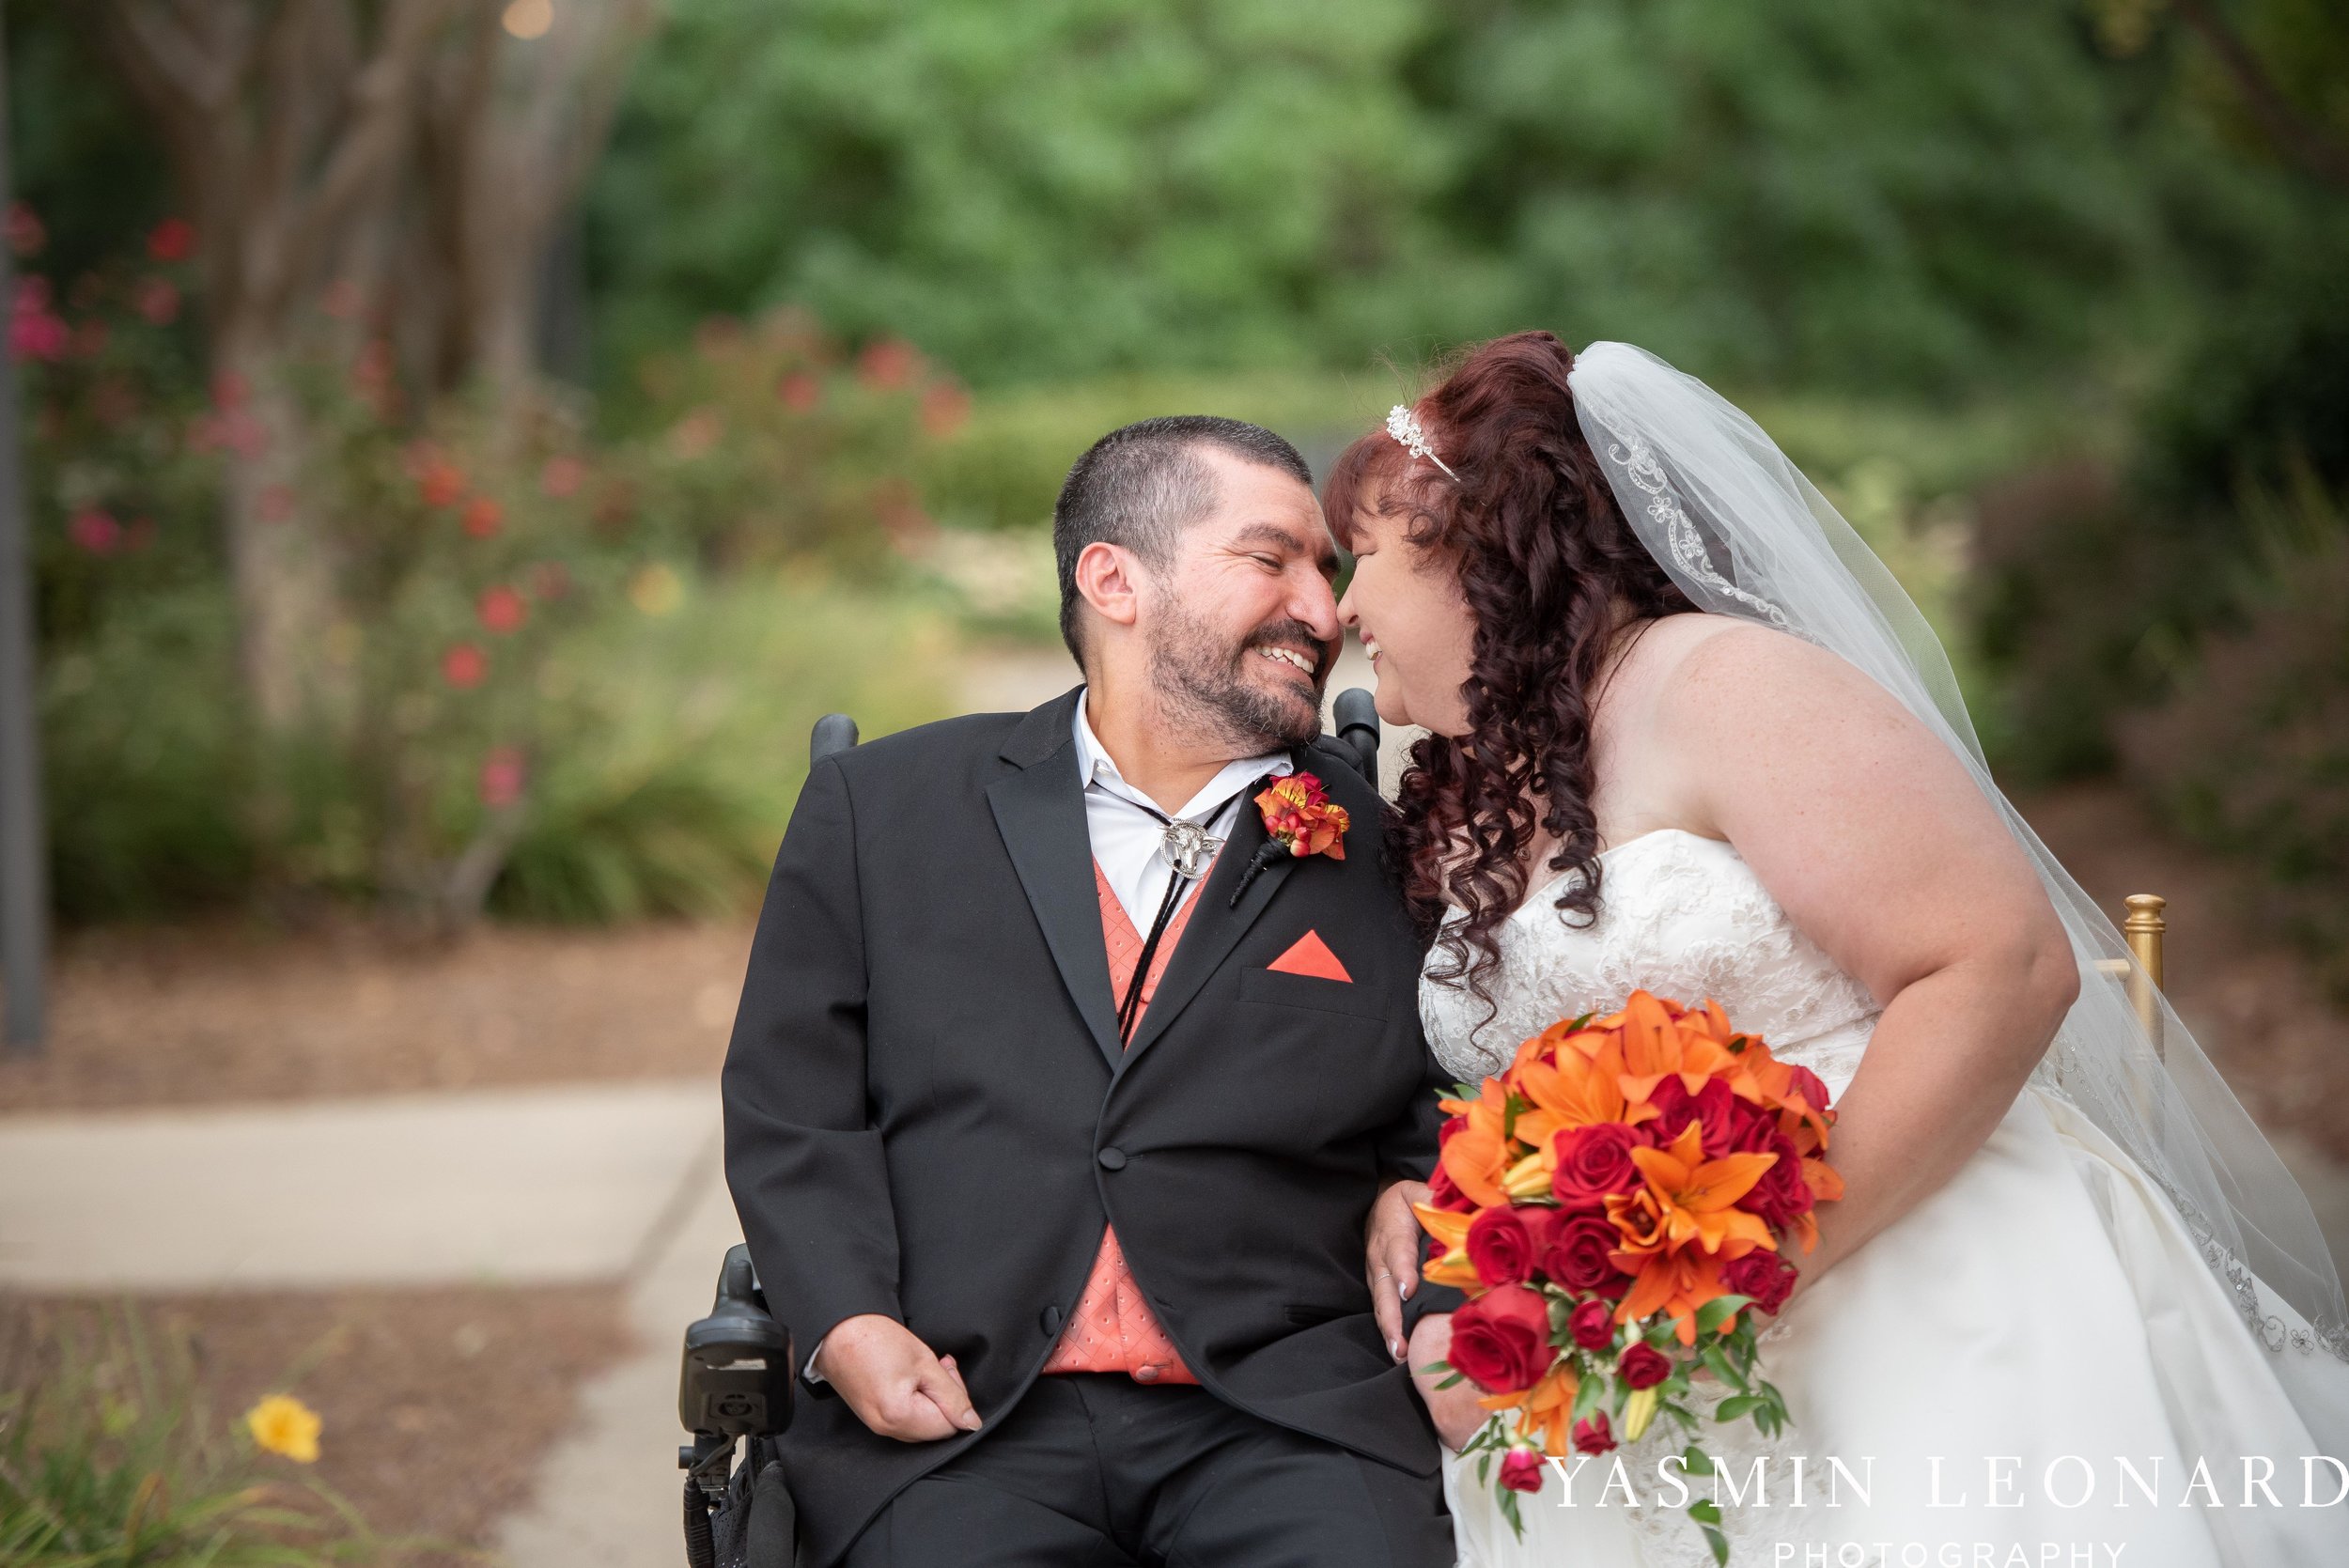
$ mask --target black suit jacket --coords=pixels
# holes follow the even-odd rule
[[[1120,1050],[1072,729],[1077,691],[1029,713],[951,720],[867,743],[814,768],[785,836],[760,918],[723,1077],[727,1178],[770,1307],[803,1352],[845,1317],[884,1313],[957,1361],[981,1417],[1000,1421],[1040,1373],[1112,1221],[1136,1280],[1190,1370],[1214,1395],[1267,1420],[1421,1475],[1436,1471],[1439,1450],[1407,1376],[1381,1346],[1363,1281],[1363,1221],[1383,1177],[1426,1174],[1437,1148],[1436,1071],[1417,1020],[1418,945],[1377,851],[1381,803],[1337,750],[1322,744],[1299,756],[1352,815],[1346,860],[1281,858],[1232,899],[1265,834],[1259,813],[1245,806],[1129,1048]],[[830,1563],[900,1487],[986,1433],[917,1446],[873,1436],[837,1397],[803,1400],[782,1449],[813,1561]],[[1352,975],[1352,984],[1270,970],[1267,966],[1312,930]]]

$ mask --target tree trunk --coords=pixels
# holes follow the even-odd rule
[[[270,730],[286,730],[310,713],[320,697],[321,653],[338,613],[333,546],[305,505],[302,482],[307,445],[305,424],[286,379],[287,345],[271,341],[266,323],[232,321],[219,338],[216,384],[225,462],[224,520],[239,617],[240,669],[257,717]]]

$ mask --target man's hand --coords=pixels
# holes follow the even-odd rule
[[[1422,1228],[1409,1205],[1427,1202],[1433,1194],[1427,1184],[1399,1179],[1386,1188],[1375,1203],[1366,1229],[1367,1255],[1365,1269],[1377,1323],[1388,1350],[1399,1361],[1405,1355],[1403,1303],[1414,1293],[1419,1282],[1419,1250]]]
[[[938,1357],[901,1323],[877,1313],[846,1318],[824,1336],[821,1345],[821,1373],[866,1426],[878,1435],[907,1442],[933,1441],[981,1428],[981,1420],[973,1407],[952,1357]]]
[[[1436,1387],[1452,1374],[1423,1373],[1421,1369],[1448,1357],[1451,1339],[1451,1313],[1424,1316],[1413,1331],[1408,1345],[1408,1365],[1442,1444],[1456,1452],[1485,1423],[1491,1414],[1481,1406],[1479,1390],[1463,1377],[1443,1390]]]

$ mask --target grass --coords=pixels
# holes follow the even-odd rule
[[[0,1563],[34,1568],[324,1568],[327,1564],[399,1562],[420,1550],[448,1551],[444,1545],[381,1538],[343,1499],[317,1483],[293,1479],[291,1462],[263,1456],[242,1434],[224,1429],[198,1395],[192,1348],[182,1341],[158,1343],[135,1312],[126,1309],[106,1316],[92,1336],[64,1328],[47,1342],[16,1348],[0,1399]]]

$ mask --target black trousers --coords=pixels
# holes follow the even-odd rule
[[[1455,1553],[1439,1480],[1416,1476],[1256,1419],[1191,1386],[1143,1386],[1119,1374],[1057,1374],[1040,1378],[997,1429],[905,1490],[863,1530],[844,1560],[844,1568],[1450,1568]]]

